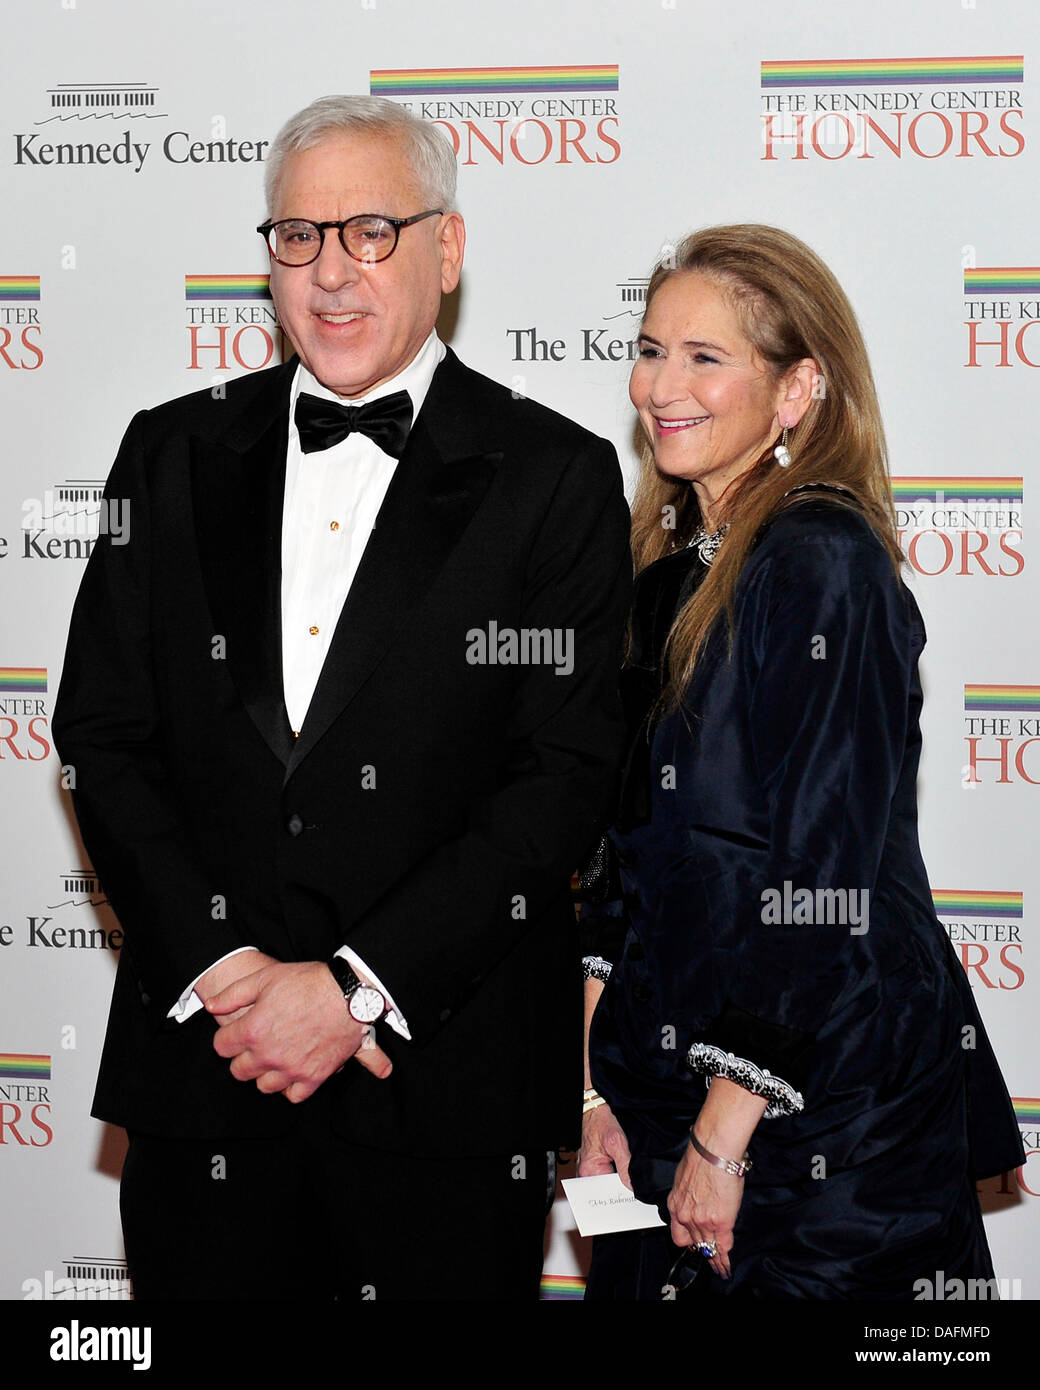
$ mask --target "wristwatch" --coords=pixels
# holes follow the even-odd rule
[[[354,1020],[363,1025],[371,1025],[379,1021],[388,1011],[388,1006],[381,992],[361,980],[345,958],[337,955],[327,962],[329,968],[344,995],[348,1012]]]

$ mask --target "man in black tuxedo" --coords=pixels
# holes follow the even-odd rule
[[[86,846],[126,933],[93,1111],[131,1134],[120,1197],[128,1258],[138,1297],[536,1297],[549,1150],[576,1137],[581,1083],[580,975],[568,881],[607,811],[621,735],[614,688],[630,574],[625,507],[614,449],[578,426],[470,372],[435,336],[435,317],[461,272],[465,228],[453,208],[455,159],[439,131],[378,98],[324,98],[290,120],[273,145],[268,171],[272,297],[297,356],[282,366],[138,414],[130,425],[106,489],[128,505],[129,534],[99,538],[76,601],[54,727]]]

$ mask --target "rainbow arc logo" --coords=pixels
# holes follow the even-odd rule
[[[543,1274],[541,1281],[541,1291],[540,1296],[542,1301],[579,1301],[583,1299],[585,1288],[585,1280],[579,1276]]]
[[[506,94],[513,93],[529,94],[547,92],[613,92],[618,90],[619,69],[617,64],[597,65],[478,67],[370,70],[370,94],[382,96],[413,96],[478,93]]]
[[[22,694],[27,693],[41,694],[47,692],[47,668],[38,668],[0,667],[0,693]]]
[[[936,914],[941,917],[957,916],[976,917],[999,917],[1009,919],[1021,919],[1023,915],[1023,893],[1013,891],[932,889],[932,899]]]
[[[964,295],[968,298],[986,294],[1013,295],[1040,294],[1040,267],[972,267],[964,269]]]
[[[31,303],[40,301],[40,276],[0,276],[0,302],[7,303]]]
[[[228,275],[185,275],[185,300],[190,303],[210,301],[249,300],[270,299],[269,274],[232,274]]]
[[[761,62],[761,86],[763,90],[815,87],[844,87],[944,85],[956,83],[987,84],[1014,84],[1023,82],[1024,62],[1022,54],[990,57],[934,57],[914,58],[790,60]]]
[[[945,502],[999,501],[1018,502],[1023,501],[1023,478],[1010,476],[904,476],[893,476],[890,480],[893,497],[896,504],[920,500],[940,504]]]
[[[1040,1126],[1040,1098],[1013,1098],[1013,1103],[1018,1125],[1032,1128]]]
[[[8,1079],[31,1081],[42,1081],[51,1079],[51,1056],[47,1054],[0,1054],[0,1077]]]
[[[971,713],[982,711],[1040,712],[1040,685],[1027,685],[964,684],[964,711]]]

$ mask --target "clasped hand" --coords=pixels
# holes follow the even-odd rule
[[[242,974],[204,1000],[206,1009],[221,1025],[214,1037],[214,1048],[220,1056],[231,1059],[231,1075],[241,1081],[254,1080],[261,1093],[281,1093],[294,1104],[309,1098],[327,1078],[353,1057],[378,1078],[390,1075],[391,1061],[375,1042],[371,1029],[350,1017],[342,993],[328,968],[321,962],[279,963],[257,953],[244,953],[253,971]],[[255,969],[257,960],[267,962]]]

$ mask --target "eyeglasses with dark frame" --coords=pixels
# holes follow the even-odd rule
[[[401,229],[443,212],[443,209],[432,209],[407,218],[398,218],[375,214],[360,214],[342,221],[313,222],[305,219],[286,219],[265,222],[255,229],[264,237],[271,257],[285,266],[300,267],[313,263],[321,253],[326,231],[335,228],[344,249],[353,259],[365,263],[378,263],[390,257],[396,248]]]

